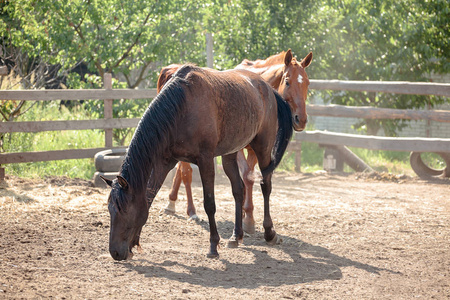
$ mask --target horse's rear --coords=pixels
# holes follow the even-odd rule
[[[157,83],[157,92],[159,93],[166,83],[171,79],[173,75],[182,65],[178,64],[172,64],[170,65],[165,67],[161,70]]]

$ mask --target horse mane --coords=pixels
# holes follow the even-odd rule
[[[284,62],[284,58],[286,53],[287,52],[283,51],[279,53],[271,56],[265,59],[264,62],[265,65],[270,65],[283,64]]]
[[[263,68],[271,66],[280,64],[284,64],[285,51],[273,55],[263,60],[262,59],[258,59],[254,61],[249,61],[251,60],[245,59],[243,60],[240,65],[248,67],[261,68]]]
[[[166,84],[162,90],[150,104],[146,110],[137,127],[129,146],[127,154],[121,167],[120,173],[128,182],[133,189],[145,189],[146,185],[151,173],[155,168],[160,157],[164,155],[170,145],[173,144],[174,134],[177,130],[177,120],[184,109],[185,99],[185,93],[184,88],[185,84],[185,80],[181,78],[175,77]]]
[[[284,60],[286,52],[287,51],[283,51],[281,52],[273,55],[263,60],[259,59],[252,61],[245,59],[237,67],[241,66],[257,68],[265,68],[269,69],[272,65],[273,66],[284,64]],[[294,57],[293,56],[291,63],[295,65],[295,64],[299,64],[296,58]]]

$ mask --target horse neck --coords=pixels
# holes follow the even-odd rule
[[[161,163],[155,166],[150,174],[149,180],[148,180],[146,188],[146,197],[150,204],[152,203],[158,192],[162,186],[167,176],[171,169],[175,166],[175,162],[172,163],[174,164],[165,164]]]
[[[174,165],[163,164],[164,159],[153,158],[151,163],[145,163],[145,160],[141,163],[133,163],[128,159],[126,158],[121,170],[120,174],[130,183],[135,195],[145,195],[145,199],[149,202],[149,208],[161,187],[168,173]]]
[[[154,168],[153,159],[143,158],[142,154],[145,150],[140,147],[136,143],[130,145],[126,156],[121,168],[120,173],[129,183],[136,194],[140,194],[144,193],[147,183]]]
[[[283,74],[284,67],[284,63],[283,65],[276,65],[265,68],[259,73],[258,74],[275,89],[278,89],[279,85],[280,85]]]
[[[130,185],[137,191],[145,191],[146,186],[152,172],[156,172],[160,169],[159,164],[167,165],[167,155],[177,130],[179,115],[183,112],[186,102],[182,79],[178,78],[173,78],[151,103],[147,109],[137,127],[130,144],[127,155],[121,169],[125,179],[129,180]],[[158,176],[157,179],[157,183],[161,180]]]
[[[255,68],[263,68],[267,67],[268,68],[272,66],[282,64],[284,63],[285,54],[284,50],[283,52],[273,55],[269,57],[264,60],[257,60],[253,62],[252,66]]]

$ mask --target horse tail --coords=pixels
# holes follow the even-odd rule
[[[261,171],[263,177],[268,174],[273,172],[279,164],[283,156],[292,137],[293,133],[293,128],[292,113],[289,104],[274,90],[274,94],[276,98],[277,104],[278,125],[278,129],[275,143],[272,149],[272,156],[271,163],[266,168]]]

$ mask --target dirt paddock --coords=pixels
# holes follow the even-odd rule
[[[198,214],[203,220],[196,222],[187,221],[185,196],[182,189],[176,215],[166,215],[159,213],[167,201],[168,185],[162,188],[150,211],[149,219],[143,230],[141,241],[144,253],[136,253],[131,261],[115,262],[108,253],[109,215],[106,205],[108,190],[94,187],[89,181],[55,178],[33,180],[10,177],[0,187],[0,298],[115,299],[391,299],[448,299],[450,295],[450,180],[423,181],[416,178],[384,175],[380,176],[276,173],[274,179],[271,208],[275,229],[283,240],[280,245],[270,246],[265,244],[262,232],[262,196],[258,185],[254,190],[257,233],[251,236],[246,235],[242,245],[235,249],[226,248],[225,243],[232,233],[234,204],[229,183],[221,176],[216,181],[217,222],[221,239],[220,258],[206,259],[209,242],[208,226],[202,204],[202,191],[199,185],[194,186],[194,199]]]

